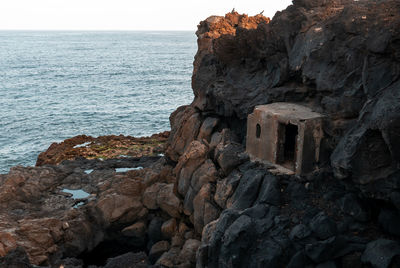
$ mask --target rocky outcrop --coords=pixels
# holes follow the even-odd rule
[[[184,224],[181,219],[182,203],[175,193],[174,184],[169,182],[173,169],[160,157],[145,157],[102,160],[83,160],[65,161],[57,166],[47,165],[43,167],[13,167],[8,174],[0,176],[0,263],[11,263],[10,257],[25,251],[32,265],[52,266],[71,263],[66,257],[76,258],[77,267],[90,264],[101,265],[105,267],[132,267],[118,265],[139,257],[129,255],[107,260],[119,253],[135,252],[139,250],[149,252],[149,261],[153,263],[162,255],[155,245],[164,239],[169,240],[179,232],[175,227],[168,227],[168,222],[174,219],[175,225]],[[147,194],[155,185],[158,190],[155,197],[156,205],[149,205]],[[162,226],[170,231],[168,237],[161,236]],[[146,179],[150,174],[153,182],[146,185]],[[182,244],[175,247],[178,255],[181,250]],[[106,246],[109,240],[114,242],[112,247]],[[144,261],[140,260],[146,268],[147,256]],[[186,228],[181,235],[185,235]],[[170,242],[165,241],[163,245]]]
[[[373,1],[332,0],[328,1],[294,0],[293,4],[270,20],[261,15],[250,17],[233,12],[222,17],[212,16],[199,24],[197,34],[199,48],[195,58],[192,84],[195,97],[192,104],[178,108],[170,117],[171,131],[165,146],[165,157],[154,157],[153,144],[143,144],[138,140],[114,139],[118,148],[107,160],[76,158],[76,156],[95,158],[105,150],[97,151],[94,138],[79,137],[51,147],[38,161],[38,168],[15,167],[0,180],[0,264],[21,265],[29,259],[33,264],[110,267],[128,267],[141,264],[172,267],[400,267],[400,233],[397,228],[400,221],[399,131],[400,3],[394,0]],[[245,151],[246,118],[256,105],[280,101],[299,103],[325,115],[321,153],[320,169],[306,176],[291,176],[272,172],[271,166],[251,161]],[[118,157],[129,142],[140,143],[148,149],[131,154],[137,158]],[[89,193],[89,197],[74,199],[61,190],[65,189],[82,189]],[[144,169],[119,172],[115,168],[140,167]],[[86,150],[76,146],[87,140],[92,143]],[[165,140],[168,135],[160,135],[156,140]]]
[[[211,17],[200,23],[197,33],[199,48],[195,58],[192,82],[195,99],[191,105],[177,110],[181,117],[196,114],[192,121],[177,121],[171,116],[172,133],[181,133],[191,129],[191,136],[182,136],[185,145],[174,151],[174,143],[169,142],[168,157],[177,163],[176,171],[189,171],[182,175],[177,173],[186,212],[198,233],[202,229],[202,242],[197,257],[197,267],[287,266],[302,267],[309,265],[348,266],[370,264],[381,267],[398,264],[398,235],[394,227],[399,217],[399,162],[396,146],[398,140],[399,66],[398,53],[400,6],[397,1],[318,1],[298,0],[282,12],[278,12],[271,21],[258,16],[255,24],[248,28],[239,22],[242,18],[238,13],[230,13],[223,17]],[[276,176],[268,172],[269,166],[256,167],[249,163],[243,148],[247,116],[255,106],[279,101],[298,103],[309,107],[325,116],[320,166],[326,171],[300,178]],[[191,185],[201,181],[193,176],[206,161],[212,162],[217,174],[214,179],[204,183],[199,190]],[[389,238],[387,256],[380,256],[386,260],[378,265],[378,257],[369,250],[375,242],[384,248],[386,244],[378,241]],[[207,203],[218,209],[222,215],[204,221],[204,208]],[[203,125],[212,128],[206,138],[199,134]],[[194,146],[203,150],[200,157]],[[182,137],[177,134],[174,141]],[[192,111],[186,115],[184,110]]]
[[[192,82],[195,98],[192,104],[201,115],[211,115],[219,119],[219,124],[230,129],[238,136],[242,145],[246,130],[246,118],[256,105],[283,101],[303,104],[326,116],[324,124],[324,138],[321,149],[322,155],[321,164],[333,169],[336,178],[353,180],[366,194],[389,201],[398,191],[397,185],[400,161],[397,150],[399,138],[399,90],[400,64],[398,54],[399,48],[399,1],[365,1],[335,0],[318,2],[299,0],[282,12],[278,12],[271,21],[258,17],[257,26],[247,27],[233,21],[240,21],[241,17],[233,12],[224,17],[211,17],[201,23],[197,32],[199,47],[195,60]],[[235,25],[233,30],[225,25]]]
[[[232,23],[234,17],[239,20],[238,14],[230,14],[225,17],[211,17],[200,24],[197,32],[199,47],[196,57],[192,83],[195,96],[193,106],[203,113],[210,113],[221,117],[239,137],[244,137],[246,129],[244,121],[255,105],[281,101],[300,103],[310,107],[327,116],[324,129],[325,134],[324,149],[326,160],[333,151],[330,163],[334,169],[336,177],[343,178],[352,177],[357,182],[363,184],[372,182],[382,177],[387,178],[398,170],[399,158],[395,149],[399,139],[398,133],[399,123],[397,114],[399,109],[398,94],[400,70],[399,59],[399,3],[395,1],[359,1],[333,0],[331,1],[296,1],[283,12],[278,12],[270,23],[266,19],[256,27],[246,28],[237,23],[235,31],[226,31],[223,25]],[[220,27],[221,31],[214,29]]]
[[[150,137],[144,137],[138,138],[120,135],[100,136],[96,138],[90,136],[82,135],[67,139],[60,143],[54,143],[44,152],[40,153],[37,159],[36,166],[51,165],[55,165],[60,163],[65,160],[74,160],[78,158],[95,159],[113,159],[130,157],[157,156],[164,152],[164,145],[169,136],[169,132],[167,131],[158,134],[154,134]]]

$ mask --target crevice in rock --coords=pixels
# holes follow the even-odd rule
[[[82,260],[85,268],[91,265],[104,266],[109,258],[113,258],[124,254],[129,252],[133,252],[135,253],[139,252],[146,251],[146,247],[133,247],[129,242],[121,240],[104,240],[92,250],[84,252],[77,257],[77,258]]]

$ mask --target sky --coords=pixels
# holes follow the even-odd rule
[[[190,0],[145,0],[141,1],[129,0],[0,0],[0,30],[185,30],[194,31],[200,21],[211,15],[223,15],[235,8],[237,12],[252,15],[257,14],[264,10],[264,15],[272,18],[276,11],[284,9],[291,4],[291,0],[200,0],[196,1]]]

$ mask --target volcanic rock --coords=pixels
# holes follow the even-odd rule
[[[369,263],[375,267],[389,267],[393,257],[400,254],[400,247],[399,243],[394,241],[383,239],[378,239],[367,244],[367,248],[363,254],[361,260],[365,263]]]
[[[130,157],[155,156],[164,152],[164,145],[169,136],[169,131],[162,132],[164,133],[155,134],[150,137],[135,138],[135,137],[119,135],[102,136],[95,138],[90,136],[82,135],[67,139],[60,143],[53,143],[46,151],[39,154],[36,164],[36,166],[49,165],[55,165],[60,163],[65,160],[74,160],[81,157],[88,159],[95,159],[97,158],[106,159]]]
[[[53,146],[38,158],[38,168],[15,167],[0,178],[0,264],[11,264],[14,258],[21,258],[16,264],[30,267],[22,247],[31,263],[46,266],[59,265],[62,261],[107,267],[148,264],[145,253],[137,255],[131,252],[147,252],[151,263],[168,267],[331,267],[359,267],[362,263],[376,267],[396,266],[400,255],[398,235],[400,188],[400,115],[400,62],[399,22],[400,3],[394,0],[374,1],[332,0],[326,1],[296,0],[286,10],[277,13],[271,21],[260,14],[253,17],[232,12],[223,17],[213,16],[200,23],[197,30],[198,44],[192,80],[194,99],[190,105],[180,107],[170,116],[171,132],[165,146],[165,158],[157,156],[168,134],[142,140],[123,137],[104,138],[78,137]],[[255,106],[274,102],[292,102],[308,107],[324,116],[322,140],[318,168],[306,176],[293,176],[274,171],[271,165],[250,159],[245,151],[246,119]],[[90,195],[83,198],[74,198],[63,189],[86,191]],[[117,168],[137,168],[126,172],[118,172]],[[109,152],[104,160],[87,158],[103,158],[104,152]]]
[[[159,241],[152,246],[149,254],[149,258],[150,262],[154,263],[163,253],[168,251],[170,247],[170,245],[168,241]]]

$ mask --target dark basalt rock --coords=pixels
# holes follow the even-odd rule
[[[125,254],[114,258],[109,259],[104,267],[105,268],[143,268],[148,267],[150,266],[145,253],[142,252],[138,253],[134,253],[130,252]]]
[[[281,196],[280,195],[280,190],[278,186],[278,182],[276,177],[269,174],[268,174],[264,176],[263,181],[260,188],[260,192],[256,201],[256,203],[263,203],[277,206],[280,205]]]
[[[327,116],[324,129],[326,135],[322,148],[322,160],[328,162],[332,152],[331,163],[337,178],[352,178],[356,183],[367,184],[380,179],[385,179],[397,171],[400,161],[398,150],[400,121],[399,112],[399,83],[400,71],[399,52],[400,46],[398,25],[399,21],[400,5],[398,1],[391,0],[381,1],[366,1],[340,0],[320,1],[304,0],[295,2],[285,10],[276,14],[270,23],[262,23],[250,29],[238,26],[233,33],[228,31],[221,35],[216,29],[224,23],[229,24],[236,15],[232,14],[203,22],[197,33],[199,45],[192,82],[195,99],[192,105],[204,113],[209,113],[220,116],[222,124],[232,125],[235,121],[245,120],[255,105],[281,101],[300,103],[306,105]],[[393,189],[378,185],[371,195],[376,195],[377,190],[385,200]],[[238,128],[231,127],[239,137],[243,137],[247,127],[243,124]],[[399,176],[392,179],[396,185]]]
[[[21,268],[34,268],[34,266],[30,264],[28,256],[25,250],[21,247],[17,247],[17,248],[11,251],[4,257],[0,257],[0,267]]]
[[[198,267],[250,266],[262,263],[266,266],[312,267],[361,266],[360,255],[369,254],[365,247],[368,242],[388,234],[398,236],[397,228],[400,194],[400,159],[399,155],[400,103],[400,38],[400,2],[392,0],[376,1],[330,0],[323,1],[297,0],[285,10],[277,13],[271,21],[259,23],[257,27],[248,28],[237,25],[234,31],[224,31],[222,25],[231,25],[237,15],[231,12],[224,17],[212,17],[201,23],[197,32],[199,48],[195,60],[192,82],[195,98],[192,104],[202,114],[220,118],[219,126],[229,128],[245,145],[246,118],[256,105],[282,101],[299,103],[325,115],[323,140],[321,144],[321,169],[308,177],[278,176],[268,173],[268,167],[249,162],[229,166],[226,173],[223,162],[218,162],[218,146],[213,157],[217,169],[222,168],[221,181],[217,181],[215,200],[222,208],[229,207],[222,214],[200,247]],[[263,260],[259,257],[269,255],[257,246],[265,243],[271,250],[271,256]],[[248,237],[258,242],[248,246]]]
[[[312,260],[317,263],[324,262],[329,260],[333,258],[346,244],[346,242],[343,237],[339,236],[335,237],[332,237],[326,240],[316,242],[316,243],[311,244],[307,244],[305,248],[306,255]]]
[[[384,230],[389,233],[398,236],[400,236],[400,227],[399,229],[400,223],[400,215],[398,211],[389,209],[382,209],[379,214],[378,219],[379,222],[383,229]]]
[[[153,244],[154,244],[163,239],[163,236],[161,231],[161,227],[163,223],[163,220],[157,216],[150,221],[148,228],[149,244],[149,248],[151,248]]]
[[[363,254],[361,260],[365,263],[370,263],[374,267],[384,268],[389,267],[392,261],[393,257],[400,254],[400,247],[399,243],[394,241],[383,239],[378,239],[367,244],[367,248]]]
[[[235,168],[248,159],[245,154],[241,154],[245,151],[242,145],[233,143],[229,143],[222,148],[221,149],[217,158],[217,161],[223,172],[227,175]]]
[[[262,182],[264,174],[261,170],[250,170],[245,173],[241,179],[236,191],[232,198],[233,200],[232,208],[237,209],[244,209],[252,206],[257,197],[254,193],[257,193],[260,186]]]
[[[290,239],[294,240],[298,239],[299,240],[306,238],[311,235],[312,232],[311,231],[307,226],[303,224],[299,224],[299,225],[294,226],[290,233],[289,235]]]
[[[359,221],[368,221],[369,218],[368,211],[365,207],[365,203],[364,205],[361,200],[354,195],[354,194],[349,193],[342,197],[339,201],[339,205],[342,211],[349,215],[350,215],[355,219]]]
[[[337,234],[337,228],[335,222],[327,216],[326,216],[324,212],[322,212],[318,214],[311,220],[310,225],[312,231],[321,239],[326,239],[333,236]]]

